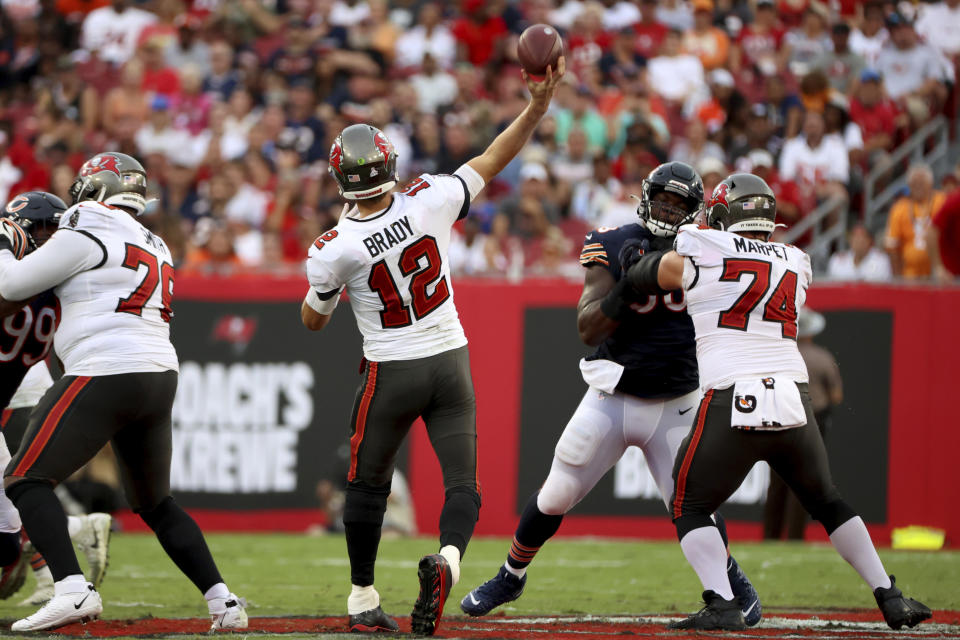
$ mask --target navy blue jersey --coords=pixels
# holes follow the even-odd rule
[[[59,303],[51,289],[39,295],[30,303],[15,313],[0,320],[0,409],[5,408],[9,403],[30,367],[46,358],[50,350],[60,317]]]
[[[650,296],[631,305],[634,314],[620,325],[587,360],[601,359],[613,361],[625,367],[617,387],[619,391],[641,398],[677,397],[698,388],[698,369],[694,328],[691,318],[686,312],[686,303],[682,289],[663,296]],[[622,274],[619,257],[620,249],[627,240],[649,238],[652,243],[663,243],[665,239],[655,236],[639,223],[613,228],[601,228],[587,234],[579,262],[586,267],[597,266],[605,269],[618,281]]]

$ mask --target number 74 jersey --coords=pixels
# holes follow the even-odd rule
[[[766,376],[778,376],[800,382],[808,381],[807,369],[796,346],[798,313],[805,301],[806,291],[812,279],[809,256],[793,245],[754,240],[732,233],[685,224],[680,230],[675,241],[675,250],[684,258],[683,287],[686,294],[687,308],[695,327],[701,390],[726,388],[738,380]]]
[[[453,290],[447,256],[452,224],[466,215],[470,201],[466,184],[460,176],[424,174],[409,184],[402,193],[394,193],[390,205],[383,211],[364,218],[355,218],[355,209],[343,216],[336,227],[319,237],[309,249],[306,267],[309,284],[322,299],[330,299],[346,287],[363,341],[364,356],[371,361],[409,360],[435,355],[467,344],[453,300]]]

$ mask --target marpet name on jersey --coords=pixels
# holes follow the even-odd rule
[[[783,247],[771,243],[757,242],[751,240],[743,237],[738,236],[733,239],[734,249],[740,252],[750,252],[762,254],[766,256],[773,255],[783,260],[788,260],[786,252]]]
[[[371,257],[375,258],[381,253],[388,251],[391,248],[400,244],[405,240],[413,236],[412,226],[405,215],[389,225],[363,239],[363,243],[367,249]]]

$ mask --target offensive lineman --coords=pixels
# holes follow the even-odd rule
[[[565,514],[584,498],[631,445],[641,448],[667,508],[673,488],[671,472],[677,448],[690,425],[690,411],[698,402],[698,376],[693,327],[680,290],[659,296],[633,295],[620,264],[620,256],[636,245],[669,248],[678,228],[699,213],[703,205],[703,185],[700,176],[686,163],[670,162],[655,168],[644,182],[638,210],[639,223],[587,233],[580,261],[586,268],[584,287],[578,307],[578,327],[582,341],[598,350],[581,362],[581,371],[589,388],[559,439],[549,474],[539,491],[532,495],[522,514],[507,559],[495,577],[471,591],[461,600],[461,610],[476,617],[519,597],[525,588],[527,568],[542,545],[556,533]],[[761,620],[761,607],[755,590],[731,556],[727,570],[752,626]]]
[[[57,232],[41,247],[24,258],[27,237],[21,228],[7,219],[0,219],[0,296],[9,301],[26,300],[53,287],[62,307],[62,319],[54,338],[66,374],[47,391],[32,413],[21,446],[5,470],[4,484],[36,549],[45,557],[55,581],[55,596],[35,614],[13,623],[12,631],[43,630],[98,617],[102,610],[101,596],[82,574],[68,537],[67,520],[52,487],[78,469],[110,441],[119,461],[129,504],[153,531],[172,560],[205,595],[214,628],[246,628],[247,618],[242,602],[224,584],[198,526],[170,497],[171,411],[177,383],[178,359],[169,338],[173,276],[170,254],[164,242],[134,219],[145,209],[146,175],[141,163],[126,154],[109,152],[97,155],[83,165],[71,189],[74,204],[62,215]]]
[[[328,322],[344,287],[348,289],[357,323],[364,339],[365,378],[357,394],[352,418],[351,459],[343,518],[351,567],[352,590],[347,603],[351,632],[398,631],[397,623],[382,611],[374,582],[374,567],[396,453],[415,419],[421,416],[442,469],[446,498],[440,517],[440,552],[422,557],[417,571],[421,589],[412,613],[412,632],[434,634],[447,596],[459,578],[461,558],[472,535],[482,501],[477,481],[475,400],[465,337],[454,304],[447,254],[452,224],[468,214],[470,202],[520,151],[546,111],[565,67],[562,56],[555,74],[549,67],[542,83],[523,75],[532,98],[522,113],[480,154],[449,175],[422,174],[399,193],[391,192],[397,181],[395,150],[381,131],[366,124],[347,126],[332,145],[329,169],[345,199],[356,203],[332,230],[320,236],[309,251],[306,267],[310,288],[301,308],[302,322],[311,330],[321,330]]]
[[[0,442],[0,463],[4,468],[11,458],[9,451],[18,449],[32,409],[53,382],[45,362],[51,346],[60,315],[59,303],[51,290],[40,294],[27,304],[0,301],[0,422],[3,433]],[[17,510],[0,489],[0,542],[3,570],[0,580],[0,600],[9,597],[21,587],[25,578],[27,564],[32,565],[37,584],[35,592],[22,601],[20,605],[41,605],[53,596],[54,588],[52,576],[41,555],[32,552],[29,544],[11,560],[8,554],[14,539],[19,550],[21,522]],[[56,230],[62,214],[67,207],[61,199],[50,193],[34,191],[20,194],[10,200],[0,215],[14,221],[26,234],[31,247],[41,247]],[[93,585],[98,588],[106,572],[111,516],[102,512],[80,516],[68,516],[68,527],[71,537],[87,558]]]
[[[743,629],[744,621],[725,571],[725,549],[710,514],[734,492],[755,462],[765,460],[787,483],[813,518],[823,525],[836,549],[872,589],[881,612],[890,628],[912,627],[931,616],[928,607],[905,597],[885,570],[861,517],[843,500],[831,480],[826,451],[814,417],[807,388],[807,370],[796,346],[797,318],[812,277],[809,257],[797,247],[768,241],[775,228],[776,202],[773,192],[760,177],[742,173],[729,176],[715,188],[706,210],[709,228],[686,225],[679,230],[673,251],[646,252],[628,271],[628,279],[637,293],[657,294],[682,287],[695,328],[701,387],[704,394],[696,413],[695,423],[679,449],[674,468],[673,516],[683,552],[703,584],[705,608],[686,619],[669,626],[682,629]]]

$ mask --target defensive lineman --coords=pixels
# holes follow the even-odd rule
[[[448,593],[459,577],[459,563],[474,530],[481,502],[477,481],[475,401],[465,337],[454,304],[447,255],[451,226],[467,214],[471,200],[517,155],[546,111],[564,69],[562,56],[555,74],[550,69],[542,82],[534,82],[523,74],[532,97],[525,110],[478,156],[448,175],[420,175],[400,193],[390,193],[397,181],[395,150],[381,131],[365,124],[347,127],[332,145],[329,168],[344,198],[355,203],[334,229],[320,236],[309,251],[306,267],[310,288],[300,310],[303,324],[318,331],[327,324],[345,286],[364,341],[365,377],[356,396],[352,421],[351,458],[343,519],[351,568],[352,590],[347,602],[351,631],[397,631],[397,623],[383,612],[374,585],[374,568],[395,456],[412,423],[421,416],[441,466],[446,497],[440,517],[440,553],[424,556],[419,563],[420,592],[412,613],[412,631],[431,635],[436,630]]]
[[[45,363],[51,347],[60,315],[59,303],[51,290],[38,295],[27,304],[0,301],[0,408],[0,427],[4,431],[0,443],[0,464],[5,468],[11,459],[9,451],[18,449],[29,419],[30,412],[53,382]],[[0,565],[4,566],[0,580],[0,599],[8,598],[23,585],[28,564],[33,567],[36,580],[36,590],[19,604],[41,605],[53,596],[54,588],[52,576],[42,557],[34,552],[29,542],[20,553],[20,517],[9,498],[0,489]],[[9,201],[0,215],[13,221],[24,231],[31,247],[41,247],[56,230],[67,205],[57,196],[44,192],[26,192],[16,196]],[[89,564],[91,581],[97,589],[106,572],[111,515],[103,513],[68,517],[68,527],[71,538],[85,555]],[[15,549],[15,557],[11,558],[9,552]]]
[[[620,255],[641,244],[645,247],[670,247],[679,226],[693,219],[703,206],[703,185],[700,176],[687,163],[671,162],[655,168],[644,182],[638,210],[640,222],[613,229],[598,229],[587,234],[580,260],[586,268],[584,287],[578,307],[578,327],[582,341],[598,350],[581,362],[581,371],[589,388],[557,443],[551,469],[541,489],[531,496],[520,519],[507,560],[495,577],[471,591],[461,601],[461,610],[476,617],[520,596],[525,586],[527,567],[543,544],[556,533],[564,515],[585,497],[631,445],[641,448],[666,506],[673,491],[671,472],[677,448],[690,425],[691,411],[699,399],[697,366],[693,325],[686,312],[682,290],[654,296],[634,296],[620,266]],[[756,592],[731,556],[728,571],[752,625],[760,621],[762,611]]]
[[[673,515],[682,550],[703,584],[705,607],[698,613],[670,627],[688,629],[742,629],[745,625],[726,574],[724,544],[709,515],[734,492],[756,461],[765,459],[793,490],[811,516],[823,525],[838,553],[854,567],[871,589],[887,623],[894,629],[918,624],[932,615],[925,605],[904,597],[885,570],[861,518],[844,502],[831,480],[826,451],[814,417],[807,388],[807,371],[796,345],[798,315],[812,277],[809,256],[794,246],[768,241],[775,228],[776,202],[773,192],[763,180],[750,174],[733,174],[716,187],[706,209],[709,228],[686,225],[679,230],[674,251],[647,252],[627,272],[634,291],[653,294],[682,287],[695,328],[701,387],[704,393],[693,426],[679,450],[674,469]]]
[[[178,360],[169,338],[173,276],[170,254],[164,242],[134,219],[145,208],[146,174],[140,163],[128,155],[110,152],[97,155],[83,165],[71,190],[74,205],[63,214],[57,232],[40,248],[23,258],[27,238],[20,227],[6,219],[0,220],[0,296],[9,301],[22,301],[54,287],[62,309],[62,319],[55,335],[55,348],[66,374],[47,391],[32,414],[22,444],[5,471],[4,484],[34,545],[47,561],[55,581],[55,596],[38,612],[12,624],[14,632],[47,629],[98,616],[102,610],[100,595],[82,574],[68,537],[67,520],[52,488],[94,456],[107,442],[111,442],[120,464],[128,502],[155,533],[167,554],[206,596],[213,629],[246,627],[247,617],[241,602],[225,586],[197,525],[170,497],[171,411],[177,382]]]

